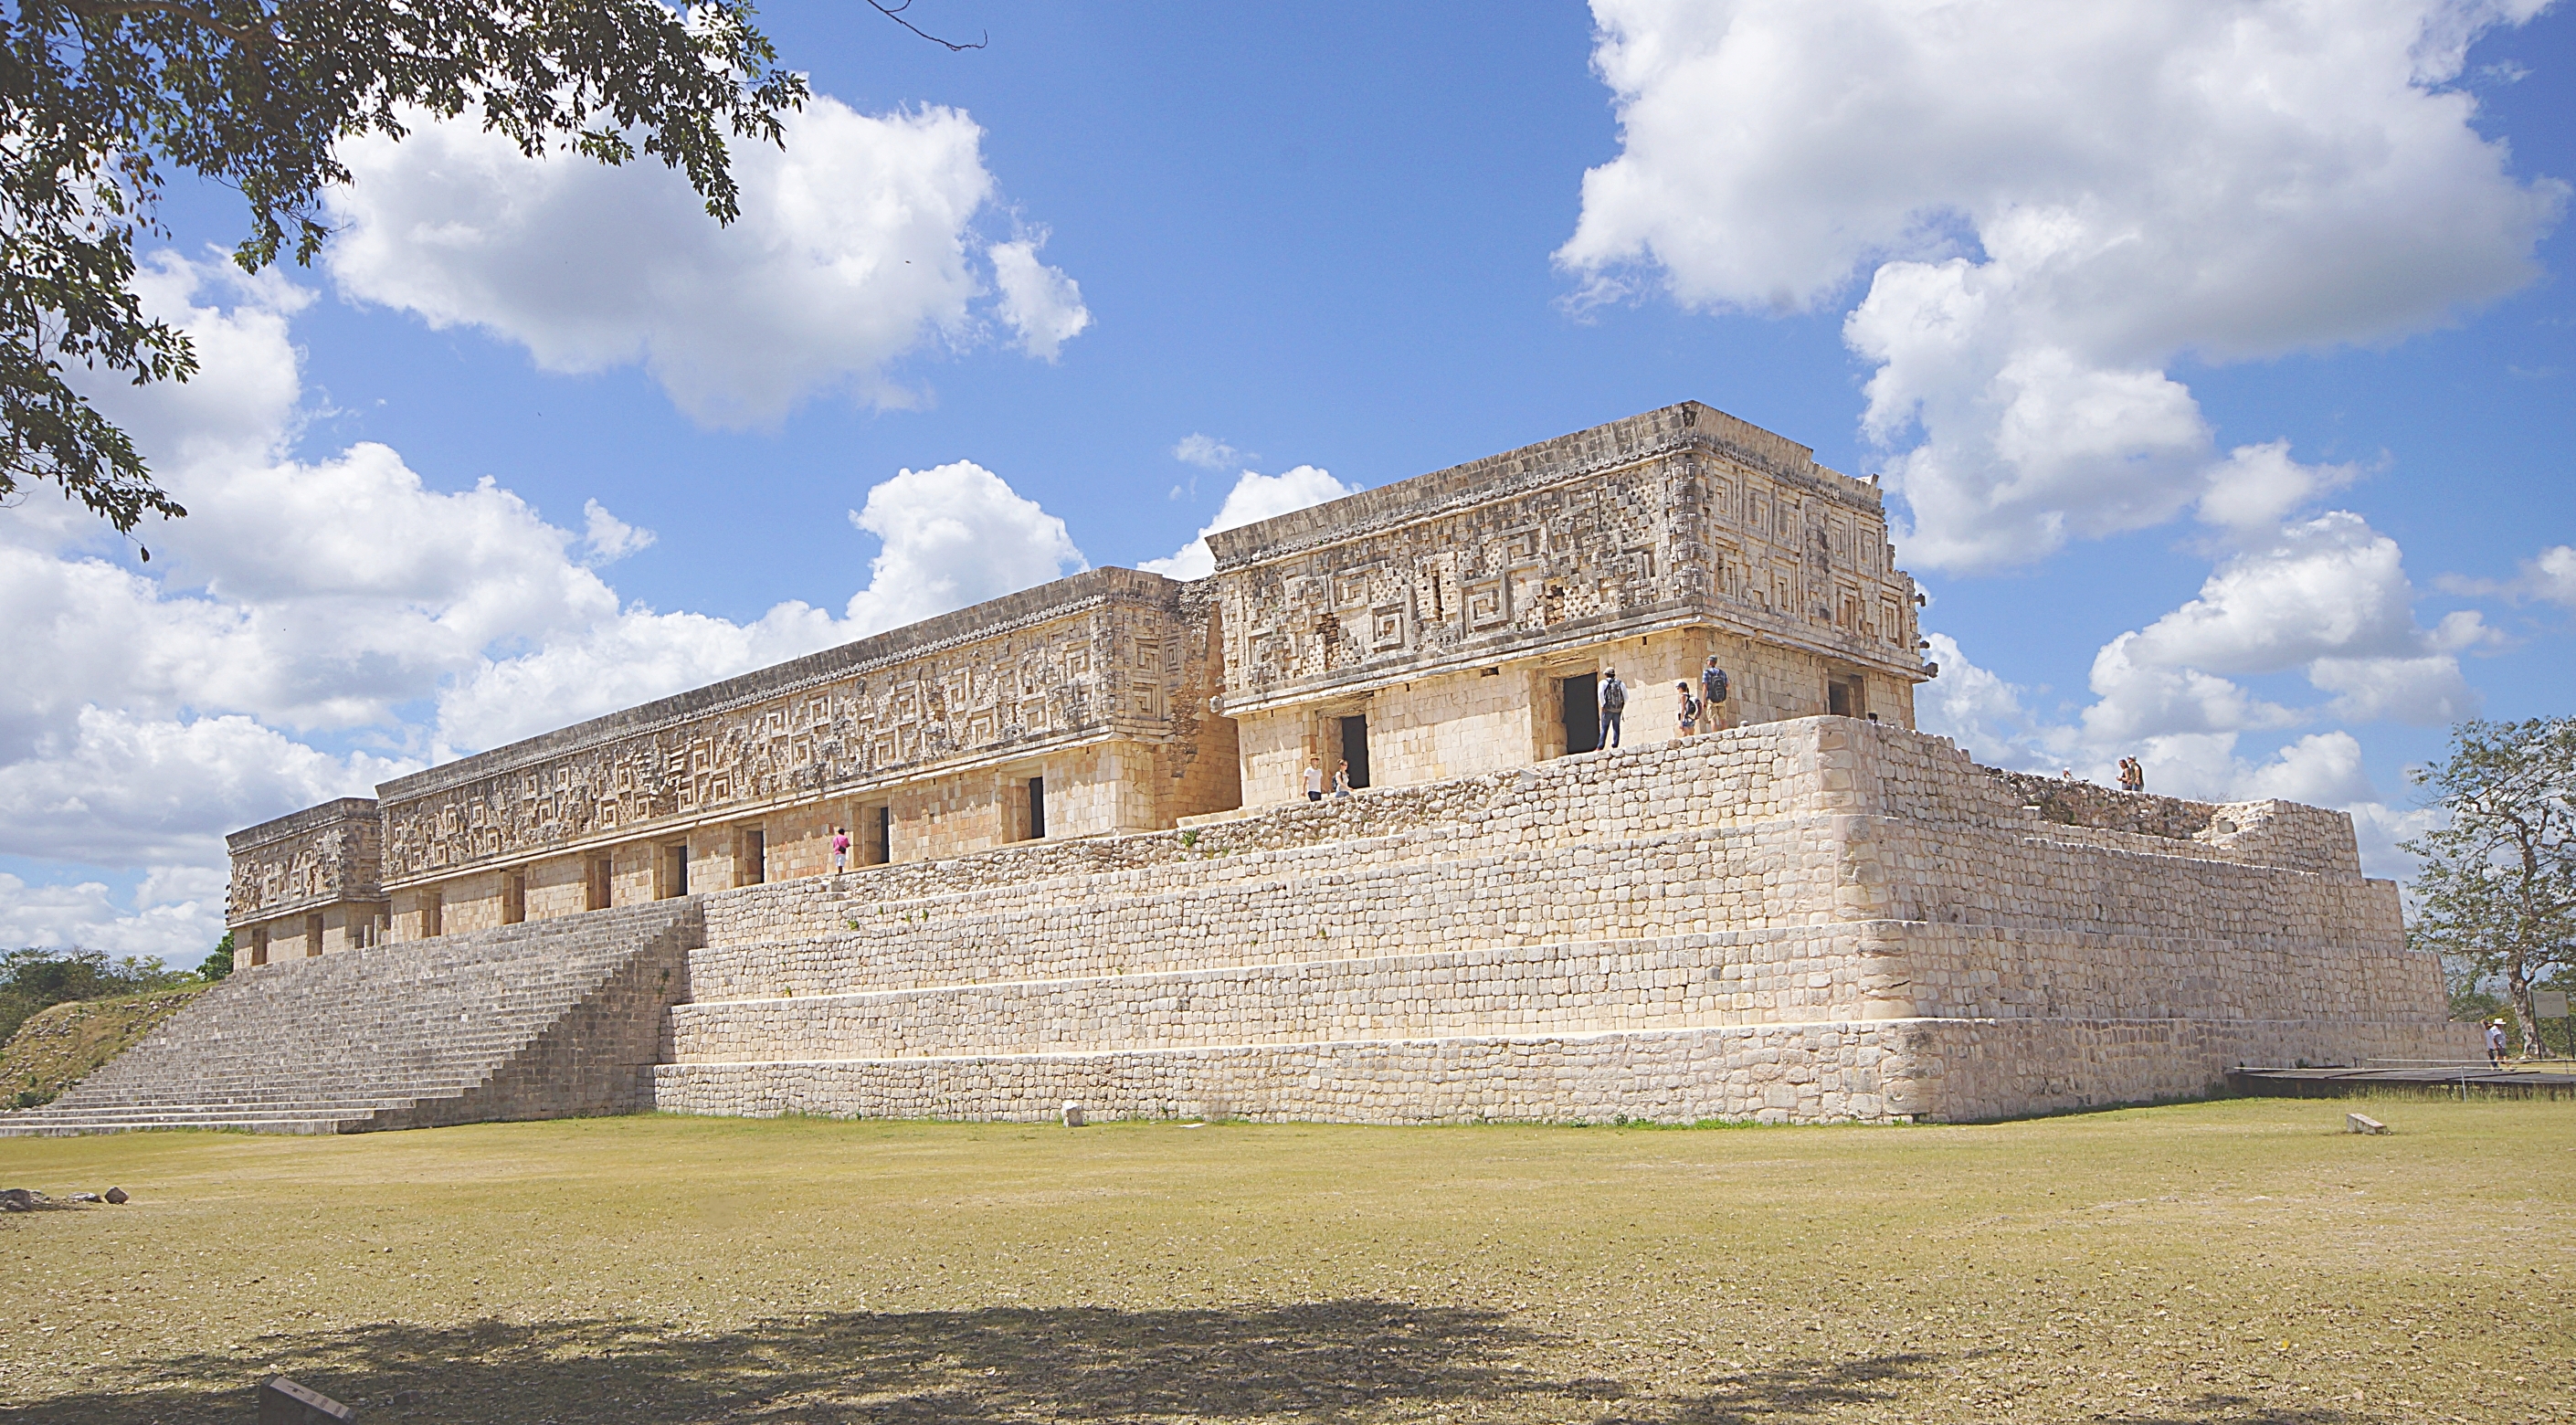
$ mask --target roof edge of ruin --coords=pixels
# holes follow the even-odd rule
[[[700,717],[732,705],[779,695],[807,685],[999,632],[1011,626],[1066,613],[1096,601],[1123,597],[1161,600],[1176,596],[1182,585],[1156,573],[1104,565],[1025,590],[490,749],[378,784],[378,799],[387,802],[408,799],[641,732],[677,719]]]
[[[1875,501],[1877,492],[1815,462],[1812,449],[1698,401],[1684,401],[1429,473],[1400,480],[1328,502],[1205,536],[1220,573],[1369,529],[1397,517],[1421,517],[1465,496],[1514,486],[1550,483],[1691,446],[1714,450],[1774,475],[1811,481],[1828,472],[1857,488],[1847,492]]]

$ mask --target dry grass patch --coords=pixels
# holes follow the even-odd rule
[[[201,982],[105,999],[66,1002],[46,1008],[29,1017],[0,1048],[0,1109],[36,1106],[48,1102],[193,1002],[211,984]]]
[[[2565,1420],[2576,1325],[2576,1104],[2390,1104],[2391,1137],[2345,1136],[2336,1102],[2239,1101],[1970,1127],[1723,1130],[1104,1126],[1087,1128],[637,1118],[499,1125],[316,1141],[181,1133],[85,1140],[0,1140],[0,1186],[134,1191],[130,1206],[0,1218],[0,1282],[17,1308],[0,1327],[0,1421],[241,1421],[256,1374],[277,1367],[386,1421],[1751,1421],[2501,1422]]]

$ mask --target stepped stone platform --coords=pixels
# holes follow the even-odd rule
[[[1073,1099],[1095,1117],[1205,1114],[1342,1121],[1975,1119],[2204,1093],[2237,1064],[2461,1053],[2433,961],[2404,949],[2394,885],[2362,878],[2350,822],[2340,814],[2273,801],[2230,806],[2068,795],[1978,767],[1947,741],[1856,719],[1815,717],[1134,837],[1013,849],[710,896],[707,945],[691,955],[691,1001],[673,1006],[653,1099],[677,1112],[1043,1119]]]
[[[1158,832],[1012,846],[283,963],[239,974],[50,1109],[0,1117],[0,1132],[72,1132],[199,1124],[320,1132],[617,1111],[1041,1120],[1077,1100],[1093,1118],[1200,1115],[1365,1122],[1979,1119],[2200,1094],[2242,1065],[2474,1054],[2474,1028],[2450,1024],[2437,965],[2403,946],[2395,886],[2363,878],[2348,818],[2283,802],[2213,805],[2073,790],[1980,768],[1948,741],[1848,717],[1799,719]]]
[[[703,936],[697,902],[685,898],[438,939],[285,961],[238,972],[49,1106],[0,1115],[0,1136],[61,1135],[185,1127],[324,1134],[481,1121],[631,1112],[650,1107],[651,1076],[666,1006],[685,995],[686,954]]]

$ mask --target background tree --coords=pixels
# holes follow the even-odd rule
[[[2542,1043],[2532,1005],[2532,987],[2576,969],[2576,717],[2510,723],[2471,721],[2454,727],[2450,755],[2442,765],[2416,773],[2416,781],[2435,793],[2430,803],[2447,814],[2447,824],[2402,845],[2424,862],[2413,884],[2418,910],[2409,930],[2409,942],[2465,969],[2471,985],[2491,980],[2501,986],[2526,1048]]]
[[[170,970],[155,961],[133,956],[113,960],[103,951],[78,949],[54,950],[27,948],[0,954],[0,1041],[5,1041],[27,1017],[54,1004],[120,996],[167,988],[194,979],[188,972]]]
[[[235,940],[232,932],[228,929],[210,953],[201,963],[197,971],[198,975],[209,982],[221,980],[229,975],[235,967]]]
[[[65,382],[67,363],[118,374],[136,384],[188,378],[196,363],[185,333],[145,315],[131,287],[138,232],[161,233],[152,216],[168,168],[183,169],[240,191],[251,220],[234,260],[254,273],[287,251],[307,263],[329,236],[318,216],[322,190],[351,176],[335,155],[340,139],[370,131],[400,138],[420,116],[474,116],[531,155],[563,147],[613,165],[646,153],[683,172],[719,223],[739,212],[727,140],[782,141],[782,115],[807,99],[804,78],[781,69],[742,0],[699,0],[682,14],[655,0],[0,0],[0,500],[23,495],[26,482],[52,481],[127,534],[145,515],[186,513],[153,479],[126,435]]]

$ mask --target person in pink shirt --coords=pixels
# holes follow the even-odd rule
[[[835,827],[830,842],[835,873],[839,874],[845,870],[851,843],[850,838],[845,827]]]

